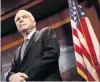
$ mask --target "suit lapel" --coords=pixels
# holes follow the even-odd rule
[[[24,55],[22,62],[24,61],[26,54],[32,43],[34,43],[35,40],[38,34],[38,31],[36,31],[32,36],[27,45],[25,50]]]
[[[22,43],[17,50],[16,53],[16,59],[15,59],[17,63],[16,63],[18,71],[20,68],[21,60],[21,56],[20,55],[22,54],[20,54],[22,46]]]

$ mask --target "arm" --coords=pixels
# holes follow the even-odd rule
[[[25,80],[24,79],[29,77],[25,74],[23,73],[21,73],[16,71],[17,67],[16,69],[16,58],[19,58],[17,57],[19,56],[15,55],[12,62],[12,66],[9,72],[8,71],[8,75],[6,77],[6,81],[15,82],[20,82],[22,80],[25,82]],[[18,49],[19,49],[19,48],[18,47]],[[17,61],[17,63],[18,63],[18,62]]]
[[[13,74],[15,73],[15,58],[14,56],[12,63],[12,65],[10,66],[12,66],[6,77],[6,81],[9,81],[9,77]]]
[[[24,73],[28,75],[29,79],[28,77],[27,81],[30,81],[32,77],[33,80],[38,80],[38,79],[43,77],[44,74],[47,74],[48,76],[49,73],[54,71],[55,72],[57,68],[58,70],[58,62],[60,50],[58,40],[57,42],[56,36],[53,30],[49,29],[46,29],[44,33],[43,41],[44,49],[44,53],[42,57],[38,59],[26,70],[25,71]]]

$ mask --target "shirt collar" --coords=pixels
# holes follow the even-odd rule
[[[30,32],[26,38],[23,39],[25,40],[26,39],[30,40],[30,39],[35,32],[36,30],[36,28],[33,28],[31,32]]]

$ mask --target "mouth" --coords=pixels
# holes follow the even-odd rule
[[[20,27],[27,25],[25,24],[21,24]]]

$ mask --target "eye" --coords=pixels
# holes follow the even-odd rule
[[[23,18],[27,18],[29,16],[24,15]]]
[[[20,18],[17,18],[16,21],[17,22]]]

